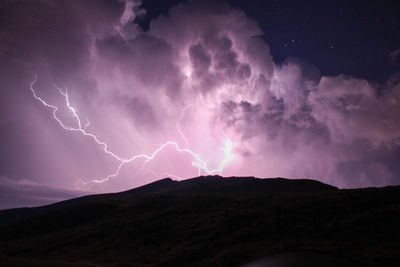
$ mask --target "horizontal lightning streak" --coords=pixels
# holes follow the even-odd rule
[[[82,182],[83,184],[96,183],[103,183],[114,177],[118,176],[122,167],[126,164],[134,161],[137,159],[145,159],[143,165],[156,157],[158,153],[168,146],[175,147],[176,151],[189,154],[193,157],[192,166],[197,167],[200,175],[202,170],[208,174],[221,173],[226,165],[232,158],[232,142],[228,139],[225,144],[224,152],[224,156],[218,168],[213,169],[209,169],[206,161],[201,158],[200,156],[189,149],[189,144],[187,139],[184,135],[179,125],[184,115],[184,113],[189,106],[184,108],[182,113],[176,125],[177,130],[179,134],[185,142],[185,148],[180,147],[177,142],[169,141],[163,144],[152,153],[150,155],[144,154],[135,155],[130,158],[125,159],[119,156],[115,153],[109,150],[107,143],[100,141],[96,135],[87,131],[87,127],[90,125],[89,121],[82,127],[81,120],[77,112],[70,103],[69,96],[67,90],[64,92],[59,88],[57,88],[62,96],[64,97],[66,106],[72,115],[77,125],[77,127],[70,126],[64,123],[57,115],[58,107],[48,103],[36,94],[34,87],[37,81],[37,76],[35,75],[34,81],[30,83],[30,89],[33,95],[33,97],[46,107],[52,109],[53,119],[65,130],[79,133],[82,135],[90,138],[101,147],[104,152],[119,162],[120,162],[114,173],[110,174],[102,179],[94,179],[87,182]],[[171,175],[177,177],[179,176]]]

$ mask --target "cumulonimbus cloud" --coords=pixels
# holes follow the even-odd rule
[[[92,142],[84,137],[63,132],[49,117],[49,113],[34,101],[27,90],[34,73],[38,74],[37,90],[51,102],[63,107],[54,85],[69,89],[71,101],[81,117],[90,121],[89,129],[107,142],[112,150],[126,157],[142,153],[151,153],[161,144],[171,140],[185,147],[186,143],[212,167],[217,167],[224,153],[224,141],[232,140],[234,157],[224,169],[223,175],[253,175],[263,177],[277,176],[314,178],[342,187],[354,187],[398,184],[398,159],[400,144],[400,77],[395,74],[384,84],[375,84],[361,78],[342,75],[331,77],[321,75],[317,69],[297,60],[290,59],[280,64],[275,63],[267,45],[260,37],[263,33],[259,26],[243,12],[224,3],[190,2],[172,7],[167,16],[162,15],[151,22],[149,30],[145,31],[135,24],[135,16],[144,14],[139,2],[131,1],[119,2],[103,1],[82,3],[78,1],[53,2],[47,1],[39,2],[40,9],[29,3],[23,6],[29,15],[20,9],[22,1],[7,6],[11,11],[5,17],[12,27],[1,32],[9,39],[0,49],[2,58],[13,68],[13,74],[6,70],[1,77],[7,99],[14,99],[11,113],[20,122],[8,127],[4,126],[10,115],[2,115],[4,136],[12,135],[6,131],[29,130],[31,134],[21,136],[32,149],[28,153],[15,152],[30,165],[37,163],[36,153],[54,165],[46,170],[42,160],[30,174],[62,185],[71,184],[78,179],[85,181],[112,173],[118,163],[109,158]],[[191,165],[192,158],[169,147],[143,168],[142,162],[125,165],[119,176],[102,185],[103,190],[115,190],[145,183],[171,173],[181,177],[197,176],[197,169]],[[65,121],[71,121],[67,111],[59,110]],[[5,147],[10,152],[17,141],[13,141]],[[52,134],[50,138],[43,137],[43,129]],[[22,77],[14,84],[11,75]],[[29,125],[33,118],[37,121],[37,125]],[[56,178],[57,169],[64,172]]]

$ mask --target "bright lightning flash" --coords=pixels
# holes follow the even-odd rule
[[[65,124],[57,115],[58,107],[48,103],[36,94],[34,86],[37,81],[36,74],[34,81],[30,83],[30,90],[32,91],[33,97],[46,107],[50,108],[52,111],[53,119],[64,129],[68,131],[76,132],[93,140],[96,144],[100,146],[105,153],[119,162],[119,164],[114,173],[110,174],[103,178],[99,179],[94,179],[87,182],[83,182],[83,184],[98,183],[103,183],[114,177],[118,176],[122,167],[126,164],[134,161],[137,159],[144,159],[143,165],[152,160],[165,148],[171,146],[175,148],[179,152],[189,154],[193,159],[192,166],[197,167],[199,176],[202,171],[208,174],[220,173],[221,174],[226,165],[232,160],[234,156],[232,151],[233,147],[233,143],[229,138],[225,140],[224,156],[219,165],[218,168],[213,169],[209,169],[206,161],[198,154],[189,149],[189,143],[179,126],[179,124],[183,117],[185,112],[188,107],[184,108],[181,116],[176,125],[177,131],[185,143],[185,147],[181,148],[177,142],[169,141],[163,144],[150,154],[138,154],[128,158],[124,158],[109,150],[107,143],[102,141],[93,133],[88,132],[87,129],[89,122],[82,126],[81,120],[76,110],[71,105],[69,99],[68,92],[57,88],[62,96],[64,97],[66,106],[73,117],[76,124],[76,127]],[[174,177],[179,177],[175,175],[170,175]]]

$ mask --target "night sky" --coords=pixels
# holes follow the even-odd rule
[[[247,16],[257,21],[263,32],[262,38],[268,44],[275,62],[280,64],[289,58],[296,58],[315,67],[324,75],[338,75],[343,74],[356,76],[380,83],[386,82],[389,77],[399,70],[400,60],[395,55],[400,43],[400,18],[399,14],[400,3],[393,1],[339,1],[288,1],[230,0],[229,4],[244,11]],[[160,1],[151,0],[143,2],[143,7],[148,11],[146,16],[137,19],[136,22],[144,29],[148,29],[151,20],[161,14],[167,14],[169,7],[187,1]]]
[[[169,176],[175,179],[182,179],[203,175],[311,178],[343,188],[352,188],[400,184],[400,29],[399,3],[391,1],[154,1],[45,1],[1,0],[0,8],[0,208],[44,204],[92,192],[111,192],[129,189]]]

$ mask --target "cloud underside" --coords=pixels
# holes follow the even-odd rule
[[[88,192],[54,187],[43,185],[38,184],[28,180],[21,180],[17,181],[6,177],[0,177],[0,186],[1,190],[0,195],[0,209],[7,209],[25,207],[29,207],[40,206],[45,205],[64,200],[74,198],[88,194]]]

